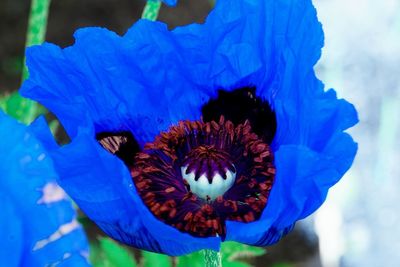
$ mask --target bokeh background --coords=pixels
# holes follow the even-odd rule
[[[349,131],[359,143],[359,151],[353,167],[339,183],[331,190],[327,201],[316,214],[299,223],[294,231],[277,245],[267,248],[266,255],[250,260],[255,266],[294,267],[361,267],[400,266],[400,137],[400,62],[400,0],[387,0],[383,1],[371,0],[313,0],[324,28],[326,41],[321,60],[316,67],[317,76],[323,80],[328,88],[335,88],[339,96],[354,103],[359,112],[360,123]],[[46,40],[62,46],[67,46],[73,43],[73,32],[78,28],[88,26],[102,26],[122,34],[139,18],[145,2],[138,0],[52,0]],[[29,11],[30,0],[0,0],[0,94],[5,95],[18,89],[22,70],[25,35]],[[212,7],[208,0],[181,0],[176,8],[162,7],[158,20],[166,22],[170,28],[194,22],[202,22]],[[93,226],[89,226],[89,234],[100,234]]]

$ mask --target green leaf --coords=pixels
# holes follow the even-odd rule
[[[99,239],[99,244],[97,245],[91,244],[91,250],[90,259],[93,267],[117,267],[121,266],[128,267],[136,267],[137,265],[132,254],[129,252],[130,251],[117,243],[117,242],[105,237]]]
[[[225,267],[251,267],[253,266],[247,263],[239,262],[222,261],[222,266]]]
[[[265,254],[265,250],[263,248],[255,247],[250,246],[234,242],[223,242],[221,247],[222,267],[252,267],[246,260],[251,259],[249,258],[260,256]],[[204,254],[201,252],[196,252],[191,254],[179,257],[177,261],[177,267],[184,267],[188,266],[195,267],[204,267]]]
[[[142,251],[142,266],[145,267],[167,267],[172,266],[171,258],[165,255],[161,254],[144,251]]]
[[[265,254],[265,250],[262,248],[249,246],[247,245],[234,242],[224,242],[221,247],[222,265],[226,267],[248,267],[253,266],[244,260],[259,256],[260,256]]]
[[[189,254],[184,256],[178,257],[177,267],[185,267],[189,266],[194,267],[203,267],[204,265],[204,254],[201,252],[194,252],[196,253]]]
[[[238,258],[248,258],[260,256],[264,255],[266,253],[264,249],[259,247],[255,247],[239,243],[229,241],[227,242],[222,243],[221,250],[222,256],[222,260],[234,260]]]

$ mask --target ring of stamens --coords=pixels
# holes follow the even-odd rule
[[[226,121],[222,116],[219,122],[183,121],[157,136],[154,142],[146,144],[143,151],[136,155],[135,162],[130,168],[133,180],[139,194],[148,208],[157,218],[181,231],[198,237],[220,236],[224,238],[226,234],[225,220],[244,222],[251,222],[259,218],[267,202],[274,180],[275,172],[272,152],[268,144],[251,131],[251,127],[249,122],[234,126],[232,122]],[[227,175],[235,174],[235,178],[232,183],[214,193],[212,186],[215,178],[220,176],[225,180]],[[204,194],[192,189],[203,175],[210,186],[206,190]],[[185,175],[193,174],[192,184],[185,179]]]

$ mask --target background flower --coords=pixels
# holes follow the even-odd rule
[[[75,217],[75,212],[70,201],[64,192],[55,182],[57,176],[53,168],[52,162],[35,135],[40,135],[43,129],[43,120],[29,127],[18,123],[0,111],[0,201],[2,209],[0,216],[0,266],[51,266],[60,264],[60,266],[89,266],[87,261],[88,253],[88,245],[83,231]]]
[[[168,31],[164,24],[140,20],[122,37],[101,28],[83,29],[77,32],[74,46],[63,49],[50,44],[32,48],[27,54],[31,77],[24,85],[22,93],[42,103],[56,114],[74,141],[54,153],[56,165],[61,174],[61,183],[80,206],[105,232],[118,239],[135,246],[172,255],[179,255],[203,248],[218,248],[219,238],[202,239],[183,234],[155,219],[143,205],[122,162],[103,150],[94,138],[96,133],[129,130],[141,146],[153,140],[155,136],[180,120],[199,120],[203,106],[211,99],[217,97],[217,89],[233,90],[245,86],[256,86],[256,97],[268,101],[276,113],[278,128],[272,145],[277,170],[276,179],[267,205],[260,220],[250,223],[227,222],[227,239],[260,246],[271,244],[292,228],[294,222],[307,216],[322,204],[329,188],[338,181],[351,164],[356,152],[356,146],[349,135],[342,132],[357,122],[357,116],[353,106],[343,100],[338,100],[333,89],[326,92],[315,76],[313,67],[319,57],[323,41],[322,30],[310,1],[219,1],[204,25],[194,24]]]
[[[175,6],[177,2],[177,0],[163,0],[161,1],[171,6]]]

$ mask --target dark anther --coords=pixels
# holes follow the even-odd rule
[[[134,137],[131,132],[126,131],[114,133],[108,132],[104,132],[96,134],[96,138],[98,141],[106,150],[120,158],[128,166],[132,166],[134,162],[135,155],[140,151],[139,145]]]
[[[255,133],[267,143],[270,144],[274,138],[277,126],[275,113],[271,108],[268,102],[256,96],[256,87],[244,87],[233,91],[219,90],[217,98],[211,100],[203,106],[202,110],[203,120],[207,122],[212,121],[218,121],[222,114],[226,120],[230,120],[236,125],[243,124],[247,119],[250,123],[253,131]]]

